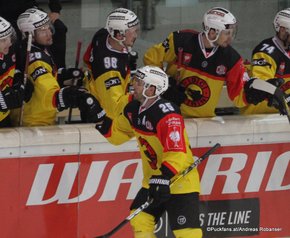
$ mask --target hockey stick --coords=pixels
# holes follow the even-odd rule
[[[83,42],[79,41],[77,43],[77,49],[75,63],[75,68],[78,68],[79,65],[80,55],[82,43]],[[68,120],[68,124],[72,123],[71,122],[72,112],[72,107],[69,108]],[[74,86],[76,86],[77,80],[74,80],[72,84]]]
[[[114,234],[126,224],[141,212],[145,209],[150,206],[150,205],[153,201],[152,197],[151,199],[149,199],[132,213],[127,217],[120,223],[117,226],[107,233],[103,235],[95,237],[93,238],[108,238],[112,236]],[[170,182],[170,186],[174,185],[175,183],[186,175],[196,167],[211,154],[222,145],[218,144],[220,143],[217,143],[210,149],[193,163],[186,169],[176,178],[174,179]]]
[[[182,58],[183,56],[183,48],[181,47],[178,48],[177,64],[177,72],[176,79],[178,85],[180,83],[181,73]]]
[[[24,83],[24,91],[26,86],[28,75],[28,70],[30,55],[31,48],[32,42],[32,33],[29,33],[28,36],[27,46],[26,53],[25,65],[24,72],[23,85]],[[23,101],[20,109],[19,122],[19,126],[22,126],[23,121],[24,105],[24,101]]]
[[[288,120],[290,124],[290,110],[288,106],[288,104],[284,96],[284,95],[283,91],[279,88],[263,80],[254,80],[252,84],[252,87],[259,90],[266,92],[267,92],[275,97],[275,99],[279,101],[283,107],[285,113],[288,119]]]

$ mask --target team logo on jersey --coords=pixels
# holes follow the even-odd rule
[[[107,90],[114,86],[121,85],[121,80],[119,78],[115,77],[113,78],[111,78],[105,81],[105,85]]]
[[[265,60],[267,59],[261,58],[259,59],[255,59],[252,61],[252,65],[255,66],[269,66],[269,68],[271,68],[271,64],[270,63]]]
[[[203,61],[201,65],[203,67],[201,68],[206,68],[208,66],[208,62],[207,61]]]
[[[179,217],[178,215],[177,222],[179,225],[184,225],[186,222],[186,217],[184,215],[180,215]]]
[[[226,67],[223,65],[219,65],[218,67],[217,65],[216,72],[218,75],[225,75],[226,73]]]
[[[6,64],[7,63],[3,62],[2,67],[2,69],[5,69],[6,68]]]
[[[175,118],[171,118],[166,122],[168,125],[168,137],[166,140],[166,144],[167,150],[182,150],[183,152],[185,145],[184,147],[184,142],[182,136],[181,136],[183,132],[182,131],[182,127],[180,118],[177,118],[173,117]]]
[[[192,58],[192,54],[188,53],[183,53],[183,64],[185,65],[189,65],[190,62]]]
[[[279,66],[279,68],[277,72],[277,74],[282,75],[284,75],[285,67],[285,62],[281,62]]]
[[[182,80],[181,84],[186,90],[187,97],[183,103],[188,106],[191,107],[199,107],[207,103],[208,102],[211,95],[211,92],[209,87],[206,81],[202,79],[195,76],[191,76],[186,78]]]

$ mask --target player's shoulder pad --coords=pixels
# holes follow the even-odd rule
[[[167,100],[161,98],[160,100],[159,100],[153,105],[148,109],[148,113],[152,119],[154,119],[155,124],[156,124],[165,117],[171,114],[178,115],[176,114],[181,115],[179,107],[173,103]]]
[[[252,53],[253,54],[260,52],[264,53],[268,55],[275,56],[278,51],[276,51],[277,47],[274,42],[275,38],[273,36],[272,38],[268,38],[260,42],[254,49]]]
[[[30,53],[29,62],[30,64],[36,61],[41,61],[45,62],[50,65],[52,64],[52,56],[51,56],[47,54],[43,51],[37,48],[33,47],[32,48]]]

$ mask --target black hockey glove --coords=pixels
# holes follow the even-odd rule
[[[81,97],[81,98],[79,106],[81,117],[82,122],[89,123],[95,123],[102,122],[104,119],[106,115],[105,111],[103,109],[100,105],[99,103],[94,96],[88,93],[84,93]]]
[[[179,106],[184,102],[187,97],[185,93],[185,88],[181,86],[177,85],[176,81],[173,77],[169,77],[169,86],[168,88],[162,95],[163,98],[174,103],[178,106]]]
[[[24,96],[24,86],[22,85],[19,87],[8,87],[0,93],[0,111],[2,112],[6,112],[7,110],[16,108],[21,107],[23,102]]]
[[[61,88],[67,86],[79,86],[79,87],[83,85],[84,75],[83,71],[77,68],[60,68],[59,70],[58,68],[57,80]]]
[[[66,109],[70,107],[74,108],[78,107],[81,99],[81,97],[86,91],[87,93],[86,89],[72,86],[66,86],[68,87],[61,88],[56,94],[56,104],[58,111],[61,111]]]
[[[255,80],[261,80],[256,78],[252,78],[246,82],[244,86],[244,88],[246,99],[249,104],[253,104],[256,105],[261,102],[265,100],[265,99],[269,99],[269,100],[274,96],[272,95],[271,95],[267,92],[253,88],[252,85]],[[281,78],[271,78],[273,79],[268,79],[267,82],[277,87],[280,87],[284,82],[285,81]]]
[[[169,200],[171,195],[170,192],[170,179],[167,177],[163,175],[154,175],[156,176],[152,176],[149,181],[149,198],[153,198],[153,202],[150,206],[157,207],[161,204]]]
[[[24,88],[24,77],[23,73],[18,70],[16,70],[16,71],[13,78],[13,89],[18,90],[20,90],[23,94],[24,92],[23,100],[26,102],[28,102],[31,98],[34,91],[34,86],[30,80],[28,79],[26,80],[26,84]],[[25,89],[25,90],[22,89],[26,88]]]

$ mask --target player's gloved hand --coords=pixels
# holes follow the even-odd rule
[[[86,93],[81,96],[79,107],[79,110],[80,108],[82,122],[89,123],[95,123],[102,122],[104,119],[106,115],[105,111],[104,110],[100,105],[96,98],[92,95],[88,93]]]
[[[79,86],[79,87],[83,85],[84,75],[83,71],[77,68],[60,68],[59,70],[58,68],[57,80],[61,88],[67,86]]]
[[[170,179],[167,177],[163,175],[155,175],[151,177],[149,181],[149,198],[153,198],[153,204],[152,202],[151,206],[158,206],[163,203],[169,200],[171,195],[170,192]]]
[[[177,85],[177,84],[176,80],[172,77],[169,77],[169,86],[168,88],[162,95],[163,98],[174,103],[178,106],[179,106],[186,100],[187,96],[186,96],[184,87]]]
[[[70,107],[74,108],[79,106],[80,100],[83,93],[87,92],[86,89],[73,86],[67,86],[62,88],[57,92],[56,93],[56,106],[59,112],[66,109]]]
[[[191,97],[192,101],[196,101],[201,99],[202,97],[202,95],[200,91],[198,90],[193,90],[189,88],[185,90],[187,91],[187,92],[190,97]]]
[[[15,90],[20,90],[20,91],[23,95],[23,100],[26,102],[28,102],[32,96],[32,94],[34,91],[34,86],[30,80],[28,79],[26,80],[26,84],[24,87],[24,74],[18,70],[15,70],[15,73],[13,79],[13,84],[12,88]]]
[[[252,78],[246,82],[244,86],[244,88],[246,99],[249,104],[253,104],[256,105],[261,102],[265,100],[265,99],[269,99],[274,96],[271,95],[267,92],[253,88],[252,85],[255,80],[262,80],[257,78],[256,78]],[[284,82],[285,81],[281,78],[271,78],[273,79],[268,79],[267,82],[277,87],[280,87]]]

